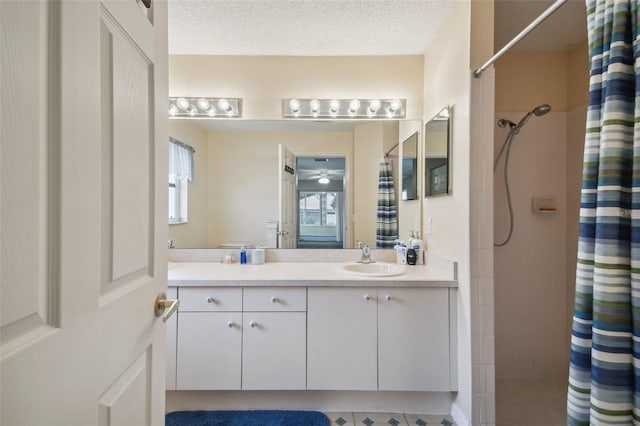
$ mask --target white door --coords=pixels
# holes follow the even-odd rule
[[[0,381],[0,425],[158,425],[164,423],[165,349],[165,325],[153,312],[157,294],[166,290],[167,263],[166,110],[167,96],[167,2],[152,0],[149,8],[135,0],[53,1],[4,1],[0,1],[1,100],[0,125],[0,249],[1,284]]]
[[[294,154],[281,144],[278,145],[279,153],[278,175],[279,213],[278,248],[295,248],[297,239],[296,224],[296,204],[297,200],[296,191],[296,180],[295,176],[296,158]]]

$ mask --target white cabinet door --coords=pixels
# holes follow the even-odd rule
[[[379,390],[431,391],[450,391],[449,352],[449,303],[448,288],[378,288],[379,299],[378,308]]]
[[[308,288],[308,376],[307,389],[358,390],[377,390],[377,313],[376,298],[377,292],[375,288]]]
[[[176,390],[176,363],[177,341],[177,315],[174,313],[166,323],[167,334],[166,345],[166,390]],[[171,300],[177,299],[177,287],[169,287],[167,293],[167,298]]]
[[[238,312],[180,312],[178,320],[177,389],[182,390],[240,390],[241,370],[242,313]]]
[[[296,389],[306,389],[306,314],[302,312],[245,312],[243,328],[242,373],[242,389],[247,390],[269,389],[273,390]]]

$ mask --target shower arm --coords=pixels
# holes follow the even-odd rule
[[[485,64],[473,71],[473,75],[475,78],[479,78],[483,72],[522,39],[569,0],[557,0],[552,4],[539,16],[526,27],[508,43],[499,51],[492,56]]]

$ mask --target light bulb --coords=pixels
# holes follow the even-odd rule
[[[381,103],[379,100],[375,99],[370,102],[369,105],[368,111],[369,115],[375,115],[380,108],[381,107]]]
[[[310,107],[310,111],[315,114],[316,114],[319,112],[320,106],[320,101],[316,99],[312,99],[309,104]]]
[[[207,99],[203,98],[199,98],[197,101],[197,105],[199,109],[203,111],[207,111],[208,110],[210,106],[210,102]]]
[[[189,112],[190,117],[191,116],[195,116],[195,115],[197,112],[197,107],[195,106],[191,106],[191,107],[188,112]]]
[[[176,102],[177,107],[181,109],[186,111],[189,108],[190,104],[188,100],[182,97],[180,98],[178,98]]]
[[[329,109],[331,114],[335,116],[338,112],[340,107],[340,102],[337,100],[332,100],[330,103]]]
[[[349,113],[353,115],[357,113],[360,108],[360,101],[356,99],[353,100],[352,99],[349,105]]]
[[[172,116],[174,116],[179,112],[177,106],[172,104],[169,109],[169,114]]]
[[[223,111],[228,113],[232,111],[232,108],[228,100],[223,98],[218,100],[218,108],[222,110]]]
[[[329,183],[330,181],[327,176],[321,176],[318,181],[319,184],[325,185]]]
[[[300,101],[297,99],[291,99],[289,102],[289,107],[291,112],[295,114],[298,114],[300,111]]]
[[[212,117],[216,115],[216,110],[215,106],[211,105],[207,113],[210,117]]]
[[[394,113],[400,110],[400,109],[402,105],[400,101],[401,100],[395,99],[391,101],[389,106],[389,110]]]

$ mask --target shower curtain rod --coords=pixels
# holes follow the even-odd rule
[[[385,152],[384,156],[385,158],[388,157],[391,152],[392,151],[397,147],[399,146],[399,142],[397,143],[390,149],[386,152]]]
[[[568,1],[569,0],[557,0],[550,6],[539,16],[526,27],[508,43],[499,51],[492,56],[488,61],[479,68],[472,72],[475,78],[479,78],[483,72],[505,53],[509,50],[523,38],[540,24],[547,18]]]

